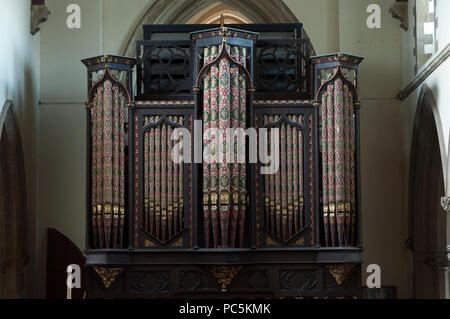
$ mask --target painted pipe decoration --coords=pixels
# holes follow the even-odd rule
[[[244,76],[239,73],[237,68],[237,73],[233,80],[232,85],[234,87],[238,86],[239,92],[238,105],[236,106],[232,109],[232,113],[237,120],[239,129],[246,130],[246,118],[247,120],[246,111],[246,102],[247,95],[246,80]],[[239,206],[238,233],[239,247],[243,247],[244,243],[244,225],[245,221],[247,197],[246,192],[246,164],[238,164],[239,178],[239,199]],[[247,49],[245,48],[238,49],[237,47],[233,47],[233,58],[245,66],[247,57]],[[237,154],[245,155],[245,145],[243,143],[237,145]],[[239,110],[236,113],[236,108]]]
[[[327,142],[327,110],[326,106],[327,102],[327,93],[322,95],[321,120],[321,143],[322,165],[322,174],[323,196],[323,216],[324,232],[325,246],[328,247],[329,245],[329,231],[330,233],[329,224],[329,217],[328,194],[328,172],[326,163],[328,163]]]
[[[264,208],[265,218],[264,218],[266,229],[272,233],[276,238],[283,242],[287,242],[304,229],[304,205],[303,168],[304,146],[303,133],[297,124],[303,125],[303,115],[287,115],[288,121],[283,120],[274,126],[279,119],[281,115],[263,115],[263,125],[268,127],[268,152],[272,153],[272,148],[270,129],[275,128],[280,129],[280,144],[278,148],[280,151],[280,169],[274,174],[267,174],[264,178]]]
[[[163,243],[170,241],[184,229],[183,210],[183,163],[177,160],[176,164],[171,156],[174,148],[177,144],[172,141],[171,136],[175,126],[183,126],[184,117],[176,115],[169,115],[161,119],[161,116],[144,116],[144,228],[149,234]],[[182,137],[179,142],[182,144]]]
[[[100,187],[99,180],[99,168],[100,164],[99,161],[99,157],[101,150],[99,147],[99,123],[98,123],[100,115],[99,98],[101,95],[102,87],[98,87],[98,88],[93,100],[92,119],[91,135],[92,141],[92,161],[91,165],[92,181],[92,187],[91,191],[92,197],[92,208],[91,219],[92,227],[93,245],[94,249],[99,248],[99,239],[98,230],[99,226],[97,222],[98,218],[97,211],[97,205],[100,205],[99,196]]]
[[[338,247],[351,246],[355,245],[356,202],[355,197],[355,144],[354,121],[353,96],[347,85],[338,77],[334,82],[328,85],[322,96],[320,113],[321,119],[321,152],[322,168],[323,212],[324,238],[326,246]]]
[[[120,106],[119,111],[120,112],[119,117],[120,126],[119,129],[119,140],[120,138],[119,147],[119,175],[120,173],[119,182],[119,243],[119,247],[124,248],[123,240],[124,240],[125,213],[125,98],[122,92],[120,92],[119,95]]]
[[[230,63],[227,57],[223,57],[218,64],[212,66],[204,79],[203,112],[203,117],[205,136],[209,141],[221,141],[216,145],[208,142],[209,153],[214,159],[203,164],[203,213],[205,246],[208,248],[213,247],[244,247],[244,229],[246,214],[246,168],[245,163],[238,163],[239,154],[245,153],[245,148],[237,142],[237,136],[231,141],[227,140],[226,132],[227,128],[246,128],[246,79],[238,67]],[[245,65],[247,51],[244,47],[227,47],[233,59]],[[204,49],[204,65],[210,64],[218,55],[223,46],[212,46]],[[232,148],[233,163],[228,163],[227,151]],[[215,134],[222,134],[220,137]]]
[[[125,156],[124,152],[125,144],[125,97],[122,87],[110,80],[106,80],[97,85],[92,102],[92,156],[91,168],[92,176],[91,180],[92,184],[92,213],[91,220],[92,226],[93,248],[97,249],[108,248],[123,248],[123,230],[125,215]]]
[[[120,163],[120,121],[120,110],[119,93],[119,89],[116,85],[113,88],[113,156],[113,215],[112,242],[112,248],[116,248],[117,244],[119,229],[120,193],[120,185],[119,187],[120,179],[120,173],[119,169]]]

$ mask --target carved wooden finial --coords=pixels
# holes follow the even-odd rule
[[[220,17],[220,25],[222,29],[224,26],[224,16],[223,13]]]

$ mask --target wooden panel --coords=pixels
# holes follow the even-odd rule
[[[75,264],[79,265],[81,269],[81,289],[72,288],[72,299],[82,299],[84,292],[86,289],[85,259],[82,252],[77,248],[73,242],[64,235],[55,229],[49,228],[47,232],[47,298],[52,299],[66,299],[67,295],[67,285],[66,287],[67,274],[66,270],[68,265]]]

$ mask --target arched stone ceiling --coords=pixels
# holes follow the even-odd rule
[[[244,1],[240,0],[196,0],[174,1],[160,0],[155,0],[150,6],[137,24],[133,26],[127,38],[122,45],[120,51],[120,55],[125,56],[134,57],[136,48],[135,45],[136,41],[143,39],[143,30],[142,26],[148,24],[186,24],[203,11],[218,4],[222,4],[239,13],[253,23],[294,23],[299,22],[295,16],[285,4],[280,0],[248,0]],[[307,37],[305,31],[302,37]]]

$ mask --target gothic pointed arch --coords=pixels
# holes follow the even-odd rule
[[[142,26],[148,24],[182,24],[191,23],[196,16],[201,12],[219,4],[221,4],[239,13],[251,23],[295,23],[299,22],[297,18],[282,0],[249,0],[245,1],[237,0],[199,0],[171,1],[169,6],[166,0],[155,0],[147,9],[143,15],[139,20],[131,29],[127,37],[121,47],[119,54],[123,56],[127,56],[134,57],[136,52],[135,42],[143,39],[143,30]],[[302,38],[308,38],[304,29]],[[312,55],[316,54],[312,48]]]
[[[0,111],[0,298],[18,298],[23,297],[23,269],[28,260],[28,255],[26,233],[26,204],[24,160],[21,139],[20,131],[12,102],[7,100]]]
[[[442,298],[445,294],[445,271],[440,263],[442,255],[446,256],[446,215],[440,204],[440,199],[444,194],[444,184],[445,150],[443,139],[442,128],[438,111],[432,91],[425,84],[421,91],[415,117],[411,150],[409,185],[409,248],[413,251],[412,298]]]

